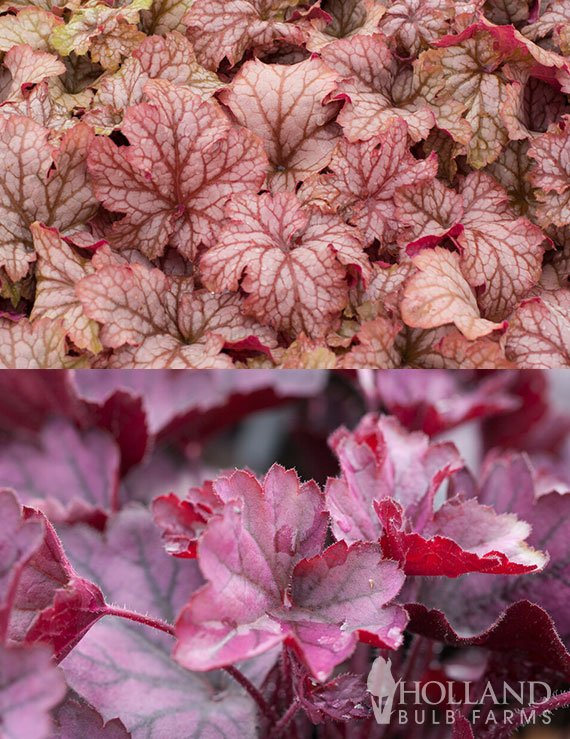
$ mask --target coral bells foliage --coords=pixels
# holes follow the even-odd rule
[[[0,1],[0,368],[357,368],[498,369],[570,367],[570,13],[564,0],[60,0],[56,4]]]
[[[363,371],[356,373],[245,371],[64,372],[6,371],[0,378],[0,717],[3,734],[18,739],[183,739],[289,737],[335,739],[357,735],[383,739],[398,733],[401,711],[426,709],[428,718],[405,724],[410,736],[440,738],[509,736],[513,726],[498,713],[490,724],[480,716],[498,710],[489,693],[472,715],[463,680],[474,686],[543,683],[555,693],[545,704],[529,693],[508,706],[514,720],[524,724],[524,710],[550,711],[570,704],[570,630],[568,581],[570,501],[570,416],[561,403],[550,409],[548,379],[541,372]],[[448,699],[434,706],[433,697],[410,688],[387,725],[376,723],[378,688],[373,679],[389,659],[392,681],[451,684],[457,713],[454,727],[441,721]],[[274,458],[278,449],[287,449],[287,467]],[[264,410],[262,427],[254,412]],[[469,421],[462,434],[453,430]]]

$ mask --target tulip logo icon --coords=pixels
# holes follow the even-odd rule
[[[367,682],[367,689],[371,696],[371,700],[375,718],[377,723],[386,725],[390,723],[392,708],[394,697],[397,687],[401,680],[395,681],[391,672],[391,661],[378,657],[374,662],[370,671]]]

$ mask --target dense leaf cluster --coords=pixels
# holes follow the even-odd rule
[[[0,50],[3,54],[0,87],[0,365],[9,368],[542,368],[570,366],[570,235],[570,1],[566,0],[220,0],[36,0],[3,0],[0,4]]]

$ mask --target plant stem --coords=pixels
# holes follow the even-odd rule
[[[112,606],[109,606],[104,615],[109,615],[116,616],[137,622],[162,631],[172,636],[175,635],[174,627],[171,625],[158,619],[153,618],[130,610]]]
[[[278,719],[274,711],[269,705],[261,693],[239,669],[232,665],[223,668],[226,672],[238,682],[249,694],[255,702],[265,717],[273,723]]]
[[[284,715],[281,718],[274,727],[271,733],[271,737],[277,737],[285,730],[296,714],[299,708],[299,702],[297,698],[296,698],[291,704]]]
[[[485,735],[485,739],[503,739],[511,736],[515,729],[525,724],[529,712],[534,711],[538,716],[548,710],[553,710],[570,705],[570,691],[555,695],[518,711],[514,716],[514,720],[495,726]]]
[[[283,685],[284,699],[285,705],[290,704],[293,699],[292,688],[292,667],[290,655],[289,655],[287,646],[283,643],[281,657],[281,665]]]

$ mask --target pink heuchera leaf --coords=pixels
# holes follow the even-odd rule
[[[375,544],[358,542],[349,547],[343,540],[327,548],[323,554],[298,563],[293,572],[290,596],[293,606],[285,605],[275,612],[276,618],[288,619],[293,648],[300,654],[315,677],[322,682],[329,676],[333,668],[352,653],[358,641],[385,648],[397,648],[401,643],[403,630],[407,622],[406,612],[397,605],[385,605],[397,595],[404,581],[402,572],[393,561],[381,559],[380,549]]]
[[[211,520],[199,544],[199,563],[208,584],[194,594],[179,616],[176,628],[178,641],[174,654],[176,659],[189,669],[207,670],[259,654],[284,641],[289,643],[316,678],[322,680],[353,651],[358,639],[389,647],[400,644],[405,618],[398,606],[385,606],[398,593],[404,577],[394,562],[382,561],[378,545],[358,543],[349,548],[342,541],[321,553],[327,524],[322,497],[314,483],[299,484],[296,474],[274,465],[261,485],[251,474],[238,472],[224,481],[217,481],[215,489],[227,502],[222,515]],[[347,594],[342,603],[338,602],[338,592]]]
[[[437,82],[429,99],[460,102],[463,107],[457,113],[469,123],[471,130],[467,156],[472,167],[480,168],[495,160],[504,146],[510,140],[503,114],[504,105],[511,102],[512,97],[522,93],[521,83],[511,81],[498,71],[507,54],[498,49],[494,39],[487,30],[474,25],[467,33],[456,36],[451,35],[434,44],[445,48],[428,50],[421,58],[418,65]],[[435,109],[437,124],[446,127]],[[486,70],[486,74],[481,74],[481,68]]]
[[[422,247],[434,246],[440,243],[447,237],[453,238],[460,233],[464,210],[461,196],[438,179],[433,179],[429,181],[421,182],[413,186],[396,192],[394,198],[396,206],[395,217],[401,226],[398,240],[401,247],[407,246],[407,254],[413,254]]]
[[[48,128],[52,128],[52,132],[60,129],[68,121],[54,105],[48,86],[47,82],[42,82],[27,92],[24,98],[5,102],[0,105],[0,116],[8,118],[11,115],[25,116],[32,119],[42,126]]]
[[[102,322],[101,339],[106,346],[117,347],[129,344],[135,348],[125,348],[115,354],[111,361],[114,367],[209,367],[232,367],[232,361],[227,355],[219,355],[225,344],[235,345],[252,340],[257,348],[267,351],[276,345],[275,336],[270,329],[262,327],[243,313],[241,296],[228,294],[212,295],[204,290],[194,292],[191,280],[165,275],[162,271],[135,264],[114,266],[110,264],[102,267],[96,274],[84,279],[75,287],[87,316]]]
[[[543,14],[536,21],[525,28],[524,32],[527,37],[531,39],[539,38],[546,35],[556,28],[564,24],[570,23],[570,11],[564,0],[552,0],[547,6]]]
[[[77,293],[87,316],[103,324],[100,334],[102,342],[108,347],[119,347],[126,343],[139,346],[148,338],[161,334],[177,336],[181,340],[176,321],[177,299],[177,286],[160,269],[150,269],[135,263],[128,265],[105,265],[95,273],[83,279],[76,287]]]
[[[570,224],[570,160],[568,153],[570,134],[570,117],[564,116],[558,125],[553,125],[549,131],[533,141],[528,151],[528,156],[536,160],[536,164],[529,173],[528,178],[536,189],[536,198],[541,202],[537,209],[537,215],[541,224],[545,226],[552,224],[562,226]]]
[[[437,342],[436,349],[444,359],[443,366],[447,369],[515,369],[516,365],[507,359],[500,343],[487,338],[483,338],[471,342],[458,332],[453,332]]]
[[[559,69],[567,67],[565,61],[558,53],[545,49],[529,40],[512,25],[496,25],[488,21],[479,11],[474,22],[462,29],[457,36],[451,34],[434,43],[434,46],[445,47],[452,46],[465,40],[482,37],[481,31],[494,40],[496,52],[501,55],[503,59],[518,61],[522,58],[534,65],[531,71],[533,75],[551,80],[557,78],[546,68],[550,67]]]
[[[450,0],[397,0],[391,3],[379,24],[379,28],[390,40],[391,45],[395,51],[403,51],[406,56],[417,56],[420,51],[449,31],[449,21],[453,17],[454,3]]]
[[[507,357],[521,367],[528,368],[570,368],[570,327],[568,321],[570,313],[570,303],[566,290],[561,290],[550,299],[545,292],[542,297],[528,299],[523,301],[509,320],[509,326],[505,335],[505,352]]]
[[[139,61],[129,57],[117,72],[102,79],[94,98],[90,109],[82,117],[83,121],[94,127],[96,133],[109,134],[120,127],[126,109],[143,101],[143,88],[150,77],[143,70]]]
[[[75,739],[81,736],[89,737],[91,739],[130,739],[130,735],[126,730],[122,722],[118,719],[113,719],[105,723],[100,714],[94,709],[84,703],[80,703],[75,700],[69,698],[53,712],[54,732],[50,735],[50,739]]]
[[[47,318],[43,318],[30,323],[27,319],[22,318],[16,322],[0,317],[0,369],[62,369],[86,365],[84,359],[67,356],[66,331],[61,320],[54,320]]]
[[[166,496],[160,496],[153,501],[152,508],[155,521],[162,530],[166,551],[173,556],[184,558],[195,558],[197,550],[197,532],[204,529],[206,520],[188,501],[182,500],[172,493]]]
[[[419,271],[408,282],[400,307],[404,322],[413,327],[432,328],[453,322],[468,340],[473,340],[502,328],[502,324],[482,319],[471,287],[461,273],[459,256],[440,247],[424,250],[412,260]]]
[[[570,621],[567,610],[568,588],[564,575],[568,553],[568,539],[565,533],[565,524],[570,518],[570,495],[564,492],[552,492],[552,488],[544,488],[527,456],[494,452],[484,462],[481,478],[475,488],[468,492],[485,505],[491,505],[498,513],[513,513],[529,522],[532,527],[528,544],[549,552],[550,560],[542,572],[534,574],[531,579],[522,576],[514,578],[501,576],[492,578],[476,575],[458,581],[454,594],[436,591],[432,595],[445,610],[448,616],[472,629],[483,628],[515,599],[529,598],[548,611],[562,639],[567,641],[570,633]]]
[[[0,50],[7,52],[15,46],[27,44],[33,49],[37,51],[47,52],[51,50],[51,46],[49,40],[53,31],[64,22],[54,14],[38,7],[31,6],[21,8],[16,15],[3,15],[0,19]]]
[[[225,86],[216,75],[199,65],[190,42],[178,32],[173,31],[162,37],[153,35],[145,38],[115,74],[103,78],[93,101],[91,109],[81,119],[93,125],[98,133],[110,133],[121,125],[124,112],[128,107],[144,102],[143,88],[149,79],[163,79],[182,87],[186,87],[206,100],[211,98],[215,92]]]
[[[394,499],[386,498],[373,503],[383,527],[381,542],[384,555],[399,561],[407,575],[440,576],[457,577],[468,572],[480,572],[512,575],[541,570],[549,560],[544,554],[529,547],[524,541],[530,533],[530,525],[509,514],[497,514],[491,507],[478,504],[475,500],[466,500],[456,497],[445,502],[435,513],[432,519],[419,532],[407,530],[406,521],[402,507]]]
[[[24,503],[38,507],[46,513],[52,522],[85,520],[95,522],[105,521],[106,513],[116,509],[119,477],[119,456],[117,447],[109,435],[95,429],[81,433],[69,422],[58,419],[45,425],[37,444],[22,440],[4,444],[0,450],[0,485],[14,489]]]
[[[133,53],[133,57],[138,60],[145,74],[154,79],[159,78],[164,79],[181,86],[187,87],[207,99],[224,86],[217,76],[198,64],[193,47],[186,37],[175,31],[167,33],[164,37],[155,35],[146,37]]]
[[[306,202],[313,202],[324,208],[332,208],[348,222],[358,227],[364,237],[365,245],[369,246],[376,237],[383,245],[390,245],[395,239],[399,225],[395,210],[394,198],[397,188],[410,186],[435,177],[437,170],[437,159],[434,154],[424,161],[417,161],[408,151],[407,126],[401,119],[396,119],[384,133],[365,142],[353,143],[343,140],[339,143],[327,168],[330,172],[312,177],[305,182],[300,192],[301,199]]]
[[[181,295],[178,313],[179,327],[186,341],[198,344],[211,335],[222,336],[225,347],[244,348],[250,347],[269,353],[277,346],[276,334],[269,328],[261,326],[255,319],[245,314],[245,304],[241,295],[226,292],[219,294],[213,294],[204,289]]]
[[[385,131],[395,119],[400,118],[406,121],[410,137],[415,141],[425,138],[435,123],[434,115],[424,101],[410,100],[409,79],[405,70],[398,70],[397,65],[382,35],[358,36],[349,40],[342,40],[328,46],[322,51],[323,61],[340,76],[340,80],[334,98],[347,101],[337,119],[343,128],[345,137],[350,141],[367,140]]]
[[[339,459],[342,475],[339,479],[328,479],[326,491],[327,507],[331,515],[333,533],[337,539],[352,543],[360,540],[375,541],[380,537],[381,528],[373,507],[373,502],[387,496],[393,498],[403,506],[410,518],[420,524],[431,516],[434,495],[441,483],[452,473],[462,467],[462,461],[455,447],[449,443],[430,445],[428,437],[420,432],[408,433],[392,418],[368,414],[361,421],[353,433],[342,427],[329,438],[329,444]]]
[[[413,254],[418,248],[435,244],[447,236],[452,237],[460,249],[460,263],[462,274],[472,287],[481,288],[478,303],[486,318],[497,321],[507,316],[520,300],[539,280],[542,264],[544,233],[525,218],[516,218],[508,203],[507,193],[495,180],[484,173],[473,172],[460,182],[459,195],[438,180],[421,183],[407,190],[401,190],[396,194],[397,214],[408,227],[400,236],[401,245],[408,244],[407,252]]]
[[[113,224],[108,236],[110,243],[120,249],[137,248],[149,259],[161,255],[168,241],[189,259],[193,259],[200,244],[211,246],[217,237],[223,217],[223,208],[230,196],[261,187],[265,173],[266,161],[260,142],[249,132],[231,127],[227,118],[215,103],[204,101],[194,93],[161,80],[152,80],[146,83],[144,90],[150,101],[130,108],[125,115],[122,131],[131,144],[128,148],[118,147],[106,138],[97,138],[93,143],[89,157],[89,166],[95,192],[108,210],[125,214],[124,218]]]
[[[463,230],[457,237],[457,242],[462,250],[461,268],[464,275],[471,286],[484,288],[478,302],[487,319],[498,321],[504,318],[538,281],[542,267],[544,235],[540,229],[525,218],[514,219],[510,208],[506,207],[507,195],[503,188],[495,183],[493,179],[484,173],[472,173],[461,183],[460,190],[462,196],[464,212],[462,219]]]
[[[18,46],[14,46],[6,53],[3,64],[9,70],[12,79],[8,90],[3,93],[3,101],[21,100],[30,87],[40,83],[47,78],[59,76],[66,71],[65,65],[55,56],[42,51],[34,51],[28,43]]]
[[[357,369],[362,367],[384,369],[393,369],[399,366],[401,362],[401,355],[396,344],[396,339],[402,328],[402,323],[380,316],[375,319],[363,323],[355,337],[359,343],[355,346],[342,358],[340,366],[349,369]]]
[[[202,281],[212,290],[237,290],[240,278],[245,275],[240,286],[248,295],[243,307],[261,321],[277,329],[297,333],[303,331],[313,337],[324,334],[347,303],[346,267],[354,266],[366,279],[369,273],[368,259],[362,250],[360,233],[333,214],[323,213],[316,207],[302,208],[292,193],[282,192],[273,196],[269,193],[234,198],[227,210],[231,222],[223,230],[218,244],[207,252],[201,260]]]
[[[87,177],[85,162],[88,148],[93,136],[92,130],[84,124],[77,124],[64,135],[59,150],[54,151],[48,142],[49,131],[28,118],[17,116],[11,116],[7,119],[0,117],[0,188],[3,194],[0,209],[0,264],[4,266],[11,279],[19,279],[27,273],[29,263],[35,259],[29,228],[34,221],[42,221],[45,225],[57,227],[63,235],[79,229],[95,212],[97,203]]]
[[[247,49],[257,50],[270,45],[276,39],[284,40],[292,44],[302,44],[303,34],[300,28],[294,24],[284,22],[285,10],[297,2],[285,0],[207,0],[196,0],[184,17],[184,22],[188,28],[188,36],[194,47],[200,63],[209,69],[216,70],[225,56],[232,66],[242,58]]]
[[[566,97],[555,87],[542,79],[531,77],[525,82],[525,74],[519,73],[520,82],[525,83],[523,94],[512,99],[512,110],[505,111],[505,120],[510,136],[514,139],[519,140],[524,136],[532,140],[538,133],[546,131],[552,121],[557,121],[564,115],[570,112]],[[530,187],[527,180],[523,180],[518,187]],[[509,141],[509,148],[514,148],[517,141]],[[533,201],[532,195],[524,199]],[[496,162],[500,163],[501,156]]]
[[[66,551],[77,569],[91,575],[98,583],[110,602],[119,602],[127,608],[162,620],[166,622],[173,620],[173,616],[186,602],[190,593],[203,583],[195,563],[169,557],[164,551],[158,530],[149,511],[138,504],[126,508],[111,518],[103,533],[85,525],[62,528],[62,537]],[[123,621],[116,621],[110,617],[104,619],[99,625],[100,630],[108,625],[111,632],[123,633],[134,626]],[[137,632],[135,627],[134,638],[145,633],[145,643],[156,643],[162,650],[165,643],[164,634],[154,630]],[[71,663],[75,658],[75,649],[66,660]],[[91,638],[91,648],[99,639]]]
[[[103,349],[98,337],[99,329],[97,324],[86,316],[75,290],[76,283],[94,271],[90,261],[79,256],[61,237],[57,229],[49,229],[38,222],[31,226],[34,249],[37,255],[36,275],[36,297],[31,315],[32,320],[44,317],[55,319],[61,319],[69,337],[78,348],[97,353]]]
[[[26,737],[26,739],[48,739],[51,735],[52,724],[49,713],[65,696],[66,688],[64,674],[52,662],[50,650],[43,646],[8,648],[0,644],[0,722],[2,726],[2,733],[7,737]]]
[[[254,735],[257,723],[255,708],[251,701],[232,680],[217,673],[211,676],[199,676],[182,669],[171,658],[172,638],[164,633],[108,616],[97,624],[63,662],[69,686],[85,697],[107,722],[118,717],[135,739],[143,739],[151,733],[160,736],[182,736],[186,734],[231,736],[236,731]],[[79,569],[89,573],[101,586],[109,600],[167,622],[171,620],[188,599],[189,595],[202,581],[194,563],[169,557],[164,551],[159,534],[148,511],[137,507],[122,512],[114,518],[104,534],[82,527],[74,527],[64,532],[66,551]],[[259,686],[276,657],[268,654],[269,659],[257,670],[245,666],[244,671]],[[149,684],[148,674],[155,676]]]
[[[386,11],[385,7],[375,0],[325,0],[320,4],[326,14],[319,16],[315,14],[310,18],[310,24],[306,46],[311,51],[319,51],[328,44],[342,38],[350,39],[358,35],[370,35],[378,32],[378,23]]]
[[[166,334],[160,334],[148,338],[140,348],[123,347],[118,351],[114,351],[107,363],[103,361],[101,366],[114,369],[158,369],[162,368],[179,369],[228,369],[233,368],[232,359],[227,355],[221,353],[224,347],[224,341],[222,337],[214,334],[206,336],[204,342],[194,345],[185,345],[175,338]]]
[[[61,55],[68,55],[74,52],[80,56],[89,52],[93,62],[98,62],[106,69],[117,69],[122,57],[132,52],[145,37],[135,24],[139,19],[139,11],[150,6],[149,0],[135,0],[118,7],[111,7],[96,0],[89,0],[84,5],[74,8],[71,16],[66,24],[58,27],[52,37],[51,42]]]
[[[298,182],[325,167],[329,162],[339,135],[339,127],[331,122],[337,111],[337,105],[324,103],[328,95],[335,90],[338,75],[326,67],[320,59],[315,57],[294,65],[269,65],[257,60],[246,63],[234,79],[230,90],[223,91],[220,97],[228,105],[240,124],[246,126],[263,140],[270,166],[266,182],[274,192],[280,188],[294,189]],[[287,90],[287,98],[282,95],[282,90]]]
[[[398,308],[400,295],[407,280],[415,271],[413,264],[409,259],[399,264],[390,264],[379,262],[373,263],[373,276],[366,288],[362,290],[358,285],[351,292],[351,303],[358,304],[372,303],[372,305],[382,305],[386,311],[393,315],[398,315]],[[365,317],[369,316],[366,312]]]

